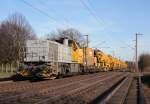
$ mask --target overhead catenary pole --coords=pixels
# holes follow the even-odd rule
[[[86,47],[88,47],[88,43],[89,39],[88,40],[88,35],[84,35],[82,36],[86,36]]]
[[[139,35],[143,35],[144,34],[136,33],[136,38],[135,51],[135,67],[137,72],[140,72],[138,68],[138,37]]]
[[[86,54],[86,50],[88,46],[88,35],[84,35],[82,36],[86,36],[86,44],[83,48],[83,57],[84,69],[86,67],[87,69],[87,63]]]
[[[135,51],[135,57],[136,55],[135,60],[135,65],[137,66],[135,66],[137,73],[138,71],[138,61],[137,56],[138,58],[137,53],[138,55],[137,50],[137,40],[138,42],[137,37],[138,36],[136,32],[136,38]]]

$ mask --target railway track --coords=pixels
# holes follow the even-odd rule
[[[18,83],[21,85],[15,85],[16,88],[15,89],[13,85],[13,87],[15,91],[12,90],[12,92],[18,91],[17,92],[14,97],[14,95],[11,96],[7,94],[5,96],[8,96],[5,99],[6,100],[11,98],[20,97],[21,94],[24,97],[26,97],[26,94],[28,98],[30,95],[30,97],[35,95],[37,93],[44,94],[50,90],[59,90],[61,88],[68,87],[68,86],[73,84],[76,85],[76,82],[79,83],[78,81],[82,82],[86,82],[87,80],[87,82],[91,80],[95,80],[96,78],[100,78],[105,76],[108,74],[95,74],[94,78],[92,74],[92,77],[91,75],[89,76],[85,76],[84,80],[83,77],[80,76],[80,77],[68,79],[66,80],[62,80],[64,79],[57,81],[52,81],[54,82],[49,81],[38,83],[30,83],[26,82],[22,83]],[[10,87],[7,92],[9,91],[11,87]],[[31,92],[31,89],[35,89],[33,90]],[[24,93],[22,92],[27,91]],[[89,77],[91,76],[92,78]],[[4,95],[2,96],[4,97]],[[3,99],[5,98],[1,98]],[[18,93],[20,94],[17,94]]]
[[[104,94],[103,92],[103,97],[102,95],[98,97],[100,98],[95,99],[92,103],[99,104],[144,104],[146,103],[140,100],[144,100],[139,97],[144,96],[142,95],[141,94],[140,83],[139,78],[135,78],[135,77],[130,76],[126,78],[121,82],[115,86],[115,85],[107,91]]]
[[[18,82],[10,83],[6,83],[0,84],[0,88],[4,89],[2,90],[0,90],[0,102],[2,102],[1,104],[47,104],[51,103],[55,104],[59,104],[66,103],[71,104],[75,103],[77,104],[81,103],[82,104],[86,103],[86,104],[95,99],[99,94],[104,92],[105,90],[109,89],[109,87],[113,86],[113,84],[117,82],[121,79],[125,77],[127,75],[124,73],[98,73],[96,74],[86,75],[73,77],[55,80],[38,82],[34,83],[26,82],[28,81],[24,82],[16,83]],[[8,86],[9,84],[9,88]]]
[[[62,85],[62,84],[75,82],[79,80],[82,81],[80,80],[85,80],[85,79],[87,80],[97,76],[103,77],[103,76],[108,74],[106,73],[99,73],[97,74],[92,74],[88,75],[76,76],[71,78],[67,78],[55,80],[50,80],[34,83],[30,83],[29,81],[13,82],[4,82],[0,83],[0,90],[1,88],[0,92],[11,92],[9,91],[14,92],[20,92],[20,93],[24,91],[24,90],[33,89],[31,88],[36,88],[43,89],[49,87],[56,87],[56,85]]]
[[[83,97],[85,97],[84,102],[83,100],[79,100],[79,101],[75,103],[81,103],[85,102],[83,103],[88,103],[90,100],[91,95],[95,93],[93,92],[98,92],[99,90],[100,85],[103,85],[103,82],[106,82],[112,78],[114,78],[117,76],[110,76],[112,77],[107,77],[103,79],[99,80],[95,80],[94,82],[88,83],[84,83],[84,86],[81,86],[78,88],[73,89],[65,93],[66,92],[62,92],[58,94],[58,96],[53,97],[49,99],[49,98],[43,100],[37,103],[34,104],[40,104],[47,103],[51,101],[53,101],[53,103],[61,102],[59,103],[62,104],[69,102],[67,101],[70,101],[70,104],[72,104],[71,102],[73,101],[74,102],[73,100]],[[96,94],[95,98],[97,96]],[[90,96],[88,96],[89,94]],[[84,96],[85,95],[87,96]],[[62,99],[64,100],[61,100]]]
[[[0,89],[3,89],[1,90],[0,91],[9,91],[9,88],[12,88],[10,89],[11,91],[14,90],[14,91],[17,90],[18,92],[18,87],[21,88],[32,85],[33,86],[39,85],[39,81],[38,83],[35,82],[31,83],[28,81],[19,81],[15,82],[9,81],[10,82],[6,81],[5,82],[1,82],[0,85]],[[77,80],[81,80],[85,78],[89,78],[95,76],[99,76],[100,74],[100,76],[105,74],[107,73],[103,73],[99,74],[91,74],[87,76],[88,75],[76,76],[71,78],[67,78],[67,80],[61,79],[55,80],[51,80],[41,81],[40,84],[45,86],[46,82],[47,83],[51,84],[50,83],[56,84],[54,83],[61,83],[59,84],[64,83],[66,83]]]

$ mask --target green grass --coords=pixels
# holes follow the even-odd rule
[[[12,76],[14,73],[15,72],[0,72],[0,78],[4,78]]]

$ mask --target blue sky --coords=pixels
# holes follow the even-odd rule
[[[135,33],[138,32],[144,34],[143,36],[139,36],[139,54],[145,52],[150,54],[150,41],[149,43],[150,37],[150,0],[82,0],[98,18],[98,21],[90,14],[86,7],[82,4],[81,0],[25,0],[35,7],[45,12],[50,16],[55,19],[55,21],[29,6],[20,0],[0,0],[0,21],[4,20],[10,15],[15,12],[23,14],[29,22],[38,36],[38,37],[42,37],[46,34],[56,30],[57,29],[72,27],[77,29],[83,34],[89,34],[90,42],[90,46],[92,47],[94,46],[99,48],[103,51],[109,54],[115,54],[116,57],[119,57],[124,60],[133,60],[134,53],[133,49],[128,47],[134,47],[135,39]],[[106,42],[104,44],[96,45],[104,41]],[[110,48],[102,48],[104,47],[112,47]]]

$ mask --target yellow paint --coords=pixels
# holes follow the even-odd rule
[[[73,50],[72,48],[72,61],[80,64],[83,64],[83,49],[79,49]]]

